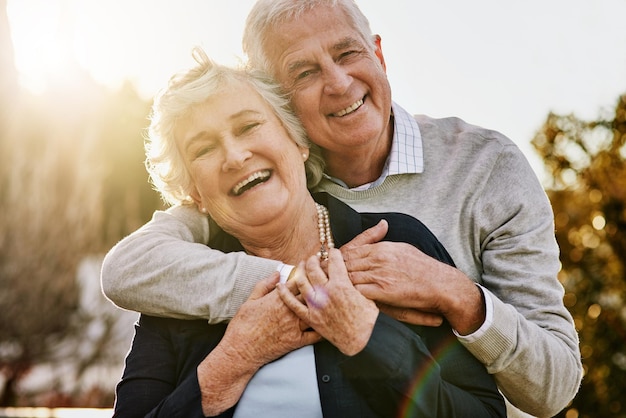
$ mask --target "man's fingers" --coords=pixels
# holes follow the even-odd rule
[[[377,304],[380,310],[386,314],[402,322],[417,325],[430,326],[435,327],[441,325],[443,321],[443,317],[437,314],[406,308],[400,308],[382,304]]]
[[[353,274],[357,272],[370,273],[374,268],[378,266],[377,261],[378,254],[376,253],[377,247],[382,244],[367,244],[358,247],[354,247],[347,249],[343,247],[340,250],[346,267],[352,279]]]
[[[371,244],[376,243],[380,241],[384,238],[387,233],[388,229],[388,225],[387,221],[383,219],[376,225],[366,230],[358,235],[349,242],[345,244],[341,247],[341,250],[347,250],[363,245]]]
[[[351,282],[355,285],[372,285],[374,291],[380,289],[380,287],[370,273],[370,271],[366,269],[360,270],[358,268],[354,268],[354,264],[349,265],[346,261],[346,266],[348,267],[349,275]],[[369,296],[364,294],[366,297],[370,298]]]

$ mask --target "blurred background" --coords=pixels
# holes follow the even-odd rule
[[[137,314],[116,309],[100,294],[99,271],[104,253],[120,239],[147,221],[154,210],[165,208],[148,183],[143,163],[143,139],[152,97],[173,73],[191,64],[190,49],[199,44],[216,60],[231,65],[241,60],[240,42],[245,17],[254,1],[183,0],[176,2],[161,0],[0,0],[0,406],[61,407],[112,407],[114,386],[122,369]],[[394,100],[411,112],[440,117],[452,115],[503,132],[517,143],[532,164],[553,204],[562,264],[559,278],[566,291],[565,303],[576,319],[586,374],[579,394],[560,417],[626,417],[626,307],[624,303],[626,284],[626,50],[626,0],[530,0],[522,2],[443,0],[435,2],[360,0],[359,4],[370,20],[374,31],[381,34]]]

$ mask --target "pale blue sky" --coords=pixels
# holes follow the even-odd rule
[[[374,31],[381,35],[394,99],[412,113],[423,113],[438,117],[454,115],[473,123],[501,131],[515,141],[538,170],[539,164],[528,143],[549,112],[574,113],[584,118],[596,118],[604,111],[612,110],[619,95],[626,92],[626,0],[528,0],[522,1],[480,0],[441,0],[433,1],[397,0],[359,0],[358,4],[369,18]],[[8,0],[9,14],[16,46],[16,59],[26,84],[35,89],[45,88],[45,80],[56,70],[63,71],[62,57],[75,59],[100,82],[116,87],[125,78],[132,80],[143,95],[149,98],[174,72],[190,64],[189,52],[193,45],[202,45],[213,58],[224,63],[233,63],[240,54],[240,40],[246,15],[254,0],[106,0]]]

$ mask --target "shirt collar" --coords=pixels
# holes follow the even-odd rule
[[[400,106],[394,102],[392,105],[392,113],[394,124],[394,130],[391,149],[380,177],[373,182],[353,188],[351,190],[365,190],[378,186],[390,175],[423,173],[423,149],[421,133],[418,125],[413,116]],[[348,189],[348,187],[342,180],[323,174],[326,178]]]
[[[423,173],[423,150],[421,133],[415,118],[399,105],[392,103],[392,110],[394,118],[394,131],[391,150],[387,160],[386,167],[387,175]],[[383,174],[386,174],[384,169]]]

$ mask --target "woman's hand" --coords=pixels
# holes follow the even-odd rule
[[[202,408],[206,416],[216,415],[233,406],[239,399],[253,375],[264,365],[294,350],[320,341],[321,337],[317,332],[309,330],[302,331],[299,318],[284,304],[278,294],[274,290],[280,276],[276,273],[256,285],[248,300],[243,304],[228,326],[224,336],[218,345],[198,366],[197,373],[202,395]]]
[[[300,293],[300,297],[296,297],[283,283],[277,286],[280,296],[288,307],[305,323],[309,325],[322,336],[328,340],[346,355],[354,355],[361,351],[368,342],[378,316],[379,310],[374,302],[364,297],[351,283],[340,251],[335,249],[330,250],[327,268],[328,274],[323,269],[318,258],[314,256],[299,265],[294,279],[297,289]]]
[[[227,328],[226,332],[220,344],[228,344],[229,351],[235,351],[240,360],[259,367],[301,347],[317,342],[322,338],[315,332],[310,330],[306,331],[301,330],[300,320],[283,302],[277,292],[273,291],[278,283],[278,272],[269,278],[258,283],[249,298],[241,307]]]

